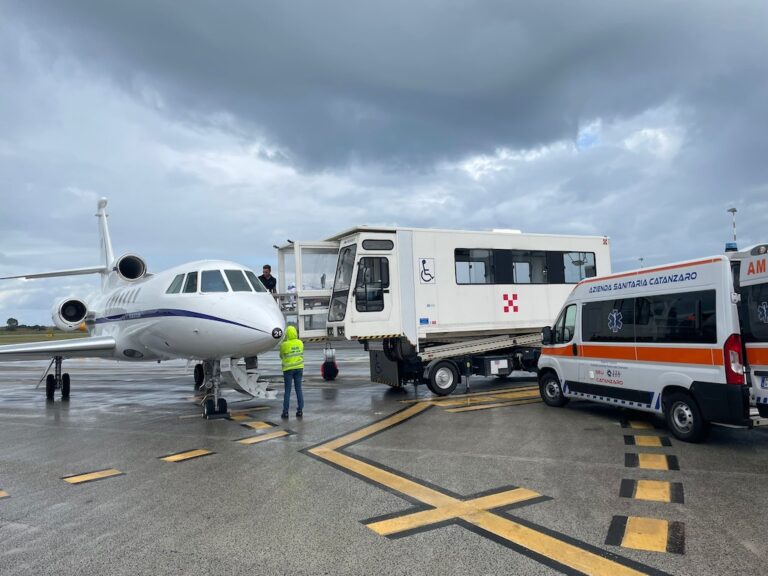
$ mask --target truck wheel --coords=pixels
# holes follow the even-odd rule
[[[459,374],[457,368],[452,362],[446,361],[442,361],[434,366],[430,373],[427,385],[432,392],[437,395],[442,396],[451,394],[458,384],[459,378]]]
[[[548,405],[554,407],[561,407],[568,403],[569,399],[564,396],[561,385],[557,376],[557,375],[552,372],[546,372],[540,379],[539,383],[540,395],[543,401]]]
[[[669,395],[665,400],[665,417],[669,428],[675,437],[681,440],[689,442],[699,442],[705,438],[709,431],[709,423],[705,421],[695,400],[688,394],[681,392],[676,392]]]

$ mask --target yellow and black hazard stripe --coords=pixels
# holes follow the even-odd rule
[[[378,340],[389,339],[400,338],[401,334],[386,334],[382,335],[356,336],[349,337],[353,340]]]

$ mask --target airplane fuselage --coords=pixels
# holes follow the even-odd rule
[[[109,336],[115,339],[114,359],[128,361],[166,360],[178,358],[202,360],[225,357],[250,357],[272,349],[282,337],[285,327],[284,318],[272,295],[266,291],[234,290],[227,273],[246,272],[247,268],[233,262],[210,260],[186,264],[129,282],[111,274],[106,280],[103,291],[87,299],[89,314],[86,324],[91,336]],[[215,291],[206,292],[199,282],[195,291],[183,291],[188,286],[184,285],[175,293],[168,293],[177,276],[198,273],[198,280],[204,271],[219,271],[226,282]]]

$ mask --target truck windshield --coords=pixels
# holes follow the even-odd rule
[[[356,244],[341,248],[339,254],[329,312],[329,321],[340,321],[344,319],[346,311],[356,253]]]

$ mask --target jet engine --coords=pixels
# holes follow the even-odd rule
[[[78,330],[85,319],[87,314],[87,306],[82,300],[75,298],[65,298],[55,304],[52,313],[52,319],[55,325],[60,329],[64,331],[74,331]]]
[[[145,276],[147,272],[147,267],[145,262],[141,257],[131,254],[126,254],[117,259],[115,269],[120,277],[126,280],[131,281],[139,279]]]

